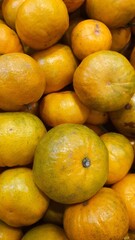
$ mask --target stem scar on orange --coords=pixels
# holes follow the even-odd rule
[[[81,202],[91,197],[103,186],[106,181],[108,173],[108,153],[107,149],[105,145],[98,135],[92,130],[85,126],[81,124],[64,123],[56,126],[49,130],[39,143],[36,149],[35,154],[33,166],[33,172],[34,180],[40,190],[44,192],[51,199],[57,202],[67,204]]]

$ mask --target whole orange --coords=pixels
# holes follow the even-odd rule
[[[73,86],[76,93],[81,101],[87,106],[98,111],[105,112],[119,110],[128,103],[133,94],[135,90],[135,70],[126,57],[119,53],[114,51],[108,50],[102,50],[91,54],[83,59],[75,71],[73,81]]]
[[[0,239],[3,240],[12,240],[10,239],[15,240],[21,240],[22,236],[23,236],[23,232],[21,228],[17,228],[10,226],[4,222],[0,220]]]
[[[111,33],[109,29],[105,24],[100,21],[99,21],[92,19],[87,19],[79,22],[73,29],[71,35],[71,43],[72,49],[77,58],[81,60],[83,59],[90,54],[97,51],[102,50],[107,50],[111,48],[112,41],[112,37]]]
[[[122,200],[126,205],[129,217],[129,229],[134,231],[135,229],[135,209],[134,205],[135,199],[135,174],[133,173],[128,173],[127,175],[118,182],[113,185],[112,186],[113,189],[118,193]]]
[[[124,27],[126,24],[130,22],[135,15],[135,1],[133,0],[116,0],[118,1],[110,0],[105,0],[101,2],[100,0],[86,0],[86,10],[88,17],[96,19],[103,22],[104,23],[109,27],[112,28]]]
[[[67,9],[65,3],[61,0],[25,0],[18,9],[16,17],[15,26],[17,33],[22,41],[23,42],[30,47],[38,50],[45,49],[51,46],[60,40],[60,39],[67,29],[69,25],[69,17]]]
[[[131,39],[132,34],[131,33],[131,28],[129,27],[122,27],[118,28],[110,29],[112,36],[112,41],[111,50],[121,52],[129,43]]]
[[[108,153],[107,149],[105,145],[98,135],[92,130],[85,126],[80,124],[75,124],[65,123],[52,128],[48,131],[38,144],[35,153],[33,165],[33,172],[34,180],[38,187],[51,199],[57,202],[67,204],[81,202],[91,197],[103,186],[107,179],[108,171]]]
[[[30,56],[24,53],[17,53],[13,52],[15,53],[10,53],[4,54],[0,56],[0,86],[1,84],[0,93],[0,108],[6,111],[13,111],[21,109],[24,105],[38,101],[44,93],[46,84],[44,75],[38,63]]]
[[[126,234],[128,230],[129,226],[129,219],[127,211],[126,206],[119,196],[113,189],[109,188],[103,187],[92,197],[88,200],[84,202],[77,204],[71,205],[65,209],[63,222],[65,231],[67,235],[70,240],[85,240],[83,239],[92,240],[102,240],[100,239],[109,240],[122,240]]]
[[[117,182],[127,175],[126,174],[129,172],[133,163],[134,157],[134,151],[132,146],[129,140],[124,135],[114,132],[107,132],[109,133],[105,133],[100,136],[103,141],[105,144],[108,150],[109,156],[109,172],[106,184],[113,184]]]
[[[84,0],[73,0],[75,1],[71,0],[63,0],[67,8],[69,13],[72,13],[73,12],[82,6],[82,4],[86,1]]]

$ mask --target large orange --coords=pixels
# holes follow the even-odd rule
[[[56,92],[56,91],[60,90],[69,84],[72,83],[73,77],[74,72],[77,67],[78,64],[76,59],[70,47],[64,44],[56,44],[51,47],[45,50],[35,52],[35,53],[31,55],[39,64],[43,70],[45,76],[46,82],[45,94],[52,92]]]
[[[69,25],[69,18],[67,9],[65,3],[61,0],[27,0],[18,8],[15,24],[16,30],[21,40],[27,45],[32,48],[37,49],[44,49],[49,47],[58,42],[67,29]]]
[[[92,240],[122,240],[126,234],[128,230],[129,226],[129,220],[127,210],[125,205],[121,199],[116,193],[115,191],[110,188],[103,187],[92,197],[87,201],[77,204],[71,205],[67,207],[64,213],[64,228],[67,235],[70,240],[85,240],[83,239]]]
[[[27,55],[28,54],[21,53],[17,52],[19,53],[12,53],[4,54],[0,56],[0,97],[1,101],[0,102],[0,108],[7,111],[12,111],[21,109],[23,105],[25,105],[31,103],[36,102],[40,99],[43,94],[45,90],[45,84],[46,84],[44,75],[38,63],[32,57]]]
[[[133,0],[116,0],[118,1],[110,0],[105,0],[101,2],[100,0],[86,0],[86,9],[87,15],[91,18],[93,18],[101,21],[105,23],[108,27],[113,28],[122,27],[129,23],[135,15],[135,1]]]
[[[78,123],[83,124],[87,120],[89,112],[89,109],[80,101],[78,97],[74,91],[60,91],[62,92],[51,93],[43,97],[39,105],[39,110],[40,116],[44,123],[48,125],[53,127],[62,123]]]
[[[135,173],[128,173],[125,177],[118,182],[113,185],[112,187],[119,195],[123,201],[126,205],[129,217],[129,229],[135,231],[135,199]]]
[[[90,54],[97,51],[102,50],[107,50],[111,48],[112,41],[112,37],[111,33],[109,29],[105,24],[100,21],[99,21],[92,19],[87,19],[79,22],[73,29],[71,35],[71,44],[73,51],[77,58],[81,60]]]
[[[4,171],[0,174],[0,219],[10,226],[16,227],[27,226],[31,225],[35,223],[40,219],[42,218],[49,205],[49,201],[48,197],[39,190],[35,184],[33,180],[33,173],[31,169],[29,168],[23,167],[19,167],[21,168],[14,168],[8,169]]]
[[[35,153],[34,161],[33,166],[33,172],[34,180],[37,185],[43,192],[47,194],[49,198],[57,202],[67,204],[81,202],[91,197],[103,186],[106,181],[108,173],[108,153],[107,149],[105,145],[98,135],[92,130],[85,126],[80,124],[61,124],[49,130],[38,144]]]
[[[134,157],[134,151],[132,146],[129,140],[124,135],[114,132],[109,132],[104,134],[103,134],[100,136],[107,148],[109,153],[109,173],[107,179],[107,184],[113,184],[117,182],[127,175],[126,174],[129,172],[133,163]]]
[[[133,67],[130,63],[125,56],[117,52],[109,50],[102,50],[91,54],[82,60],[82,61],[75,71],[73,81],[74,90],[82,102],[87,106],[91,108],[96,110],[105,112],[118,110],[127,104],[132,96],[135,90],[135,71]]]

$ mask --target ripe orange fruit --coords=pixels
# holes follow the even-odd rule
[[[40,50],[45,49],[51,46],[60,40],[60,39],[69,26],[69,19],[68,12],[66,6],[62,0],[27,0],[19,7],[16,18],[15,25],[17,33],[22,41],[23,42],[30,47],[34,49]]]
[[[119,110],[128,103],[133,94],[135,90],[135,71],[134,69],[126,57],[119,53],[114,51],[108,50],[102,50],[91,54],[84,59],[82,61],[75,71],[73,79],[73,83],[74,89],[80,100],[87,106],[98,111],[105,112]]]
[[[112,36],[112,41],[111,50],[115,51],[119,51],[119,52],[123,50],[129,43],[131,39],[131,28],[129,27],[122,27],[118,28],[110,29]]]
[[[84,0],[73,0],[75,1],[71,0],[63,0],[67,8],[69,13],[72,13],[73,12],[82,6],[82,4],[86,1]]]
[[[8,26],[15,30],[15,21],[17,13],[18,10],[21,5],[25,0],[3,0],[2,3],[2,14],[4,19]]]
[[[46,132],[46,129],[44,125],[40,119],[36,116],[32,114],[25,112],[2,112],[4,113],[0,113],[0,166],[2,167],[9,166],[7,167],[20,166],[30,164],[33,160],[35,150],[37,145],[39,141],[43,136]]]
[[[80,240],[84,239],[91,240],[97,240],[101,239],[108,240],[113,239],[122,240],[126,234],[128,230],[129,224],[129,220],[127,210],[125,205],[121,199],[116,193],[113,189],[109,188],[103,187],[92,197],[88,200],[84,202],[77,204],[71,205],[65,209],[64,216],[64,228],[68,238],[71,240]]]
[[[88,118],[89,110],[83,103],[81,103],[78,97],[74,91],[60,91],[62,92],[51,93],[43,97],[39,105],[39,108],[40,116],[44,123],[48,125],[53,127],[62,123],[78,123],[83,124],[86,120]]]
[[[27,55],[28,54],[20,53],[9,53],[0,56],[0,86],[1,84],[0,93],[0,108],[6,111],[12,111],[21,109],[23,105],[35,102],[39,100],[43,94],[45,89],[45,80],[44,75],[39,65],[32,57]]]
[[[54,92],[60,90],[72,82],[74,72],[77,67],[78,64],[72,51],[70,47],[64,44],[56,44],[46,50],[38,51],[31,55],[39,64],[43,70],[45,75],[46,83],[45,94],[52,92]]]
[[[97,51],[102,50],[107,50],[111,48],[112,40],[112,36],[110,31],[108,27],[103,23],[99,21],[92,19],[85,19],[87,20],[80,21],[73,29],[71,35],[71,45],[74,53],[77,57],[77,58],[81,60],[83,59],[90,54]]]
[[[32,240],[34,239],[39,240],[43,239],[42,240],[46,239],[44,240],[68,240],[62,227],[58,226],[54,224],[49,224],[49,223],[47,224],[42,224],[34,227],[28,230],[24,235],[22,239],[23,240]]]
[[[21,228],[18,228],[12,227],[8,225],[0,220],[0,239],[3,240],[12,240],[10,239],[15,240],[21,240],[21,239],[23,235],[23,230],[22,232]]]
[[[116,130],[122,134],[128,137],[133,137],[134,139],[135,133],[135,95],[134,93],[130,100],[124,107],[119,110],[111,112],[109,112],[109,118]]]
[[[104,124],[108,122],[108,113],[106,112],[102,112],[91,109],[89,109],[89,114],[87,119],[86,122],[87,123],[95,125],[100,125]]]
[[[5,21],[0,20],[0,54],[2,54],[14,52],[23,52],[23,48],[19,38],[15,31],[9,27],[3,22]]]
[[[129,229],[131,230],[135,230],[135,209],[134,205],[135,199],[135,174],[133,173],[128,173],[125,177],[118,182],[113,185],[112,188],[118,193],[122,200],[126,205],[129,217]]]
[[[109,156],[109,172],[108,177],[106,183],[109,184],[113,184],[117,182],[127,175],[126,174],[129,172],[133,163],[134,157],[134,151],[132,146],[129,140],[124,135],[114,132],[109,132],[100,136],[102,140],[105,144],[108,150]]]
[[[33,173],[31,169],[29,168],[23,167],[19,167],[21,168],[14,168],[8,169],[4,171],[0,174],[0,219],[9,225],[15,227],[27,226],[31,225],[35,223],[41,218],[42,218],[49,205],[49,201],[48,197],[39,190],[36,186],[33,180]]]
[[[88,17],[101,21],[107,25],[108,27],[113,28],[123,27],[132,20],[132,19],[135,15],[135,1],[133,0],[120,0],[116,1],[112,0],[105,0],[101,2],[100,0],[86,0],[86,10]]]
[[[79,124],[69,124],[61,124],[57,126],[50,129],[41,140],[38,144],[35,153],[33,166],[33,170],[34,180],[38,187],[51,199],[57,202],[67,204],[80,202],[84,201],[92,196],[103,186],[107,179],[108,171],[108,152],[103,142],[98,135],[87,127],[83,125]]]
[[[134,46],[130,54],[130,62],[135,69],[135,46]]]

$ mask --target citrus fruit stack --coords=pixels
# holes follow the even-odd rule
[[[0,240],[15,240],[126,240],[134,236],[135,228],[135,107],[135,5],[135,0],[116,1],[108,0],[101,1],[97,0],[0,0],[0,7]]]

